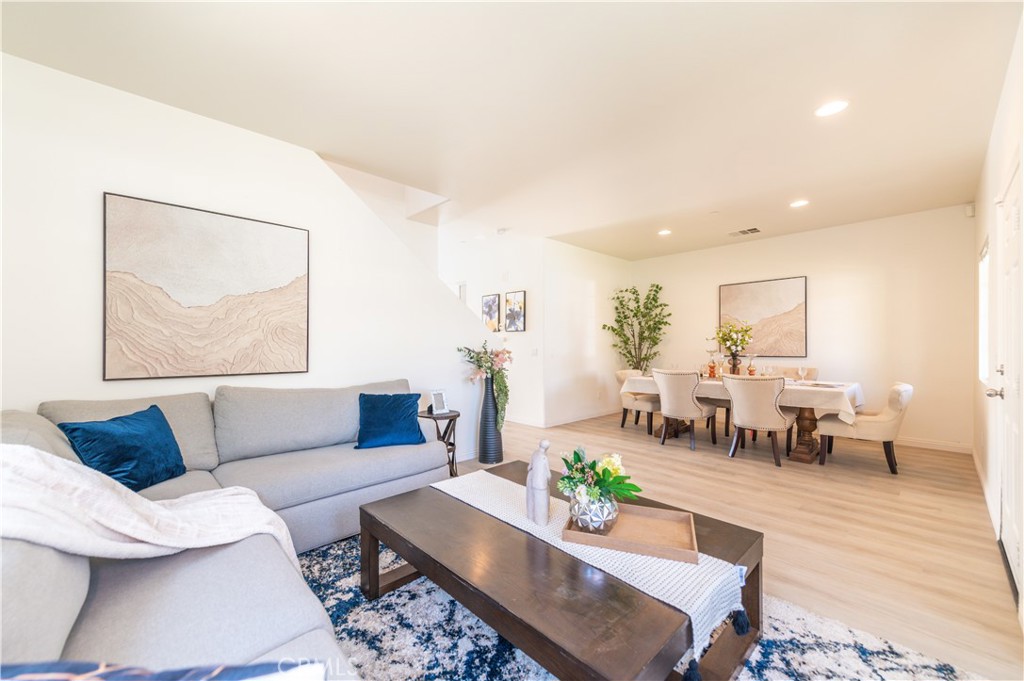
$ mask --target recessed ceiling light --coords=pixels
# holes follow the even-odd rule
[[[849,101],[837,100],[824,104],[815,110],[815,115],[819,117],[824,117],[836,114],[844,110],[848,107]]]
[[[809,201],[805,199],[800,199],[792,202],[788,205],[792,208],[800,208],[809,205]]]
[[[662,236],[666,236],[672,234],[671,230],[667,229],[662,229],[657,232],[658,235]]]

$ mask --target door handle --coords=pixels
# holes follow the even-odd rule
[[[1004,391],[1002,387],[998,390],[992,389],[988,389],[985,391],[985,395],[990,398],[1000,397],[999,398],[1004,400]]]
[[[996,372],[1000,374],[1001,375],[1005,375],[1005,365],[1001,364],[996,368]]]

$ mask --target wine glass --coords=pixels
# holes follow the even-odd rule
[[[807,373],[807,368],[804,366],[800,366],[797,368],[797,372],[800,378],[801,382],[803,382]]]

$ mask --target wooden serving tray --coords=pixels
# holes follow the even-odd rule
[[[624,504],[620,504],[618,517],[611,530],[605,535],[587,532],[576,528],[571,519],[562,532],[562,540],[692,563],[698,563],[698,553],[693,516],[690,512]]]

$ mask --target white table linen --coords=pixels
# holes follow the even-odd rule
[[[848,383],[813,381],[787,381],[779,402],[782,407],[814,407],[816,418],[828,414],[836,414],[841,421],[850,424],[854,423],[857,407],[863,406],[864,400],[863,391],[859,383]],[[637,376],[626,378],[621,389],[622,393],[659,394],[658,389],[653,377]],[[697,398],[729,400],[729,395],[720,379],[702,379],[696,393]]]

